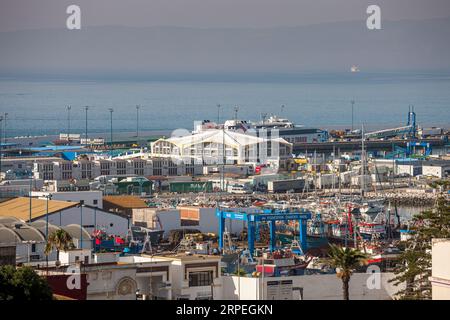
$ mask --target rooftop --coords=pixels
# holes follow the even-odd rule
[[[0,217],[14,217],[20,219],[24,221],[28,221],[30,216],[30,198],[26,197],[20,197],[5,201],[0,203]],[[47,211],[47,200],[32,198],[31,201],[31,219],[35,219],[46,215]],[[72,202],[52,200],[48,200],[48,214],[58,212],[65,209],[77,206],[79,203]]]
[[[118,207],[127,209],[140,208],[147,208],[148,206],[145,201],[136,196],[126,195],[123,195],[119,196],[107,196],[103,197],[104,206],[105,205],[110,204]]]
[[[221,256],[201,255],[195,254],[179,253],[175,253],[177,254],[171,253],[173,254],[163,255],[158,255],[152,256],[157,259],[178,260],[184,262],[197,261],[201,260],[210,261],[217,261],[221,260]],[[144,256],[150,257],[149,255],[143,254],[141,255]]]

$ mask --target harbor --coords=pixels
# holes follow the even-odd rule
[[[58,315],[116,317],[118,309],[140,316],[190,318],[239,318],[288,319],[307,310],[330,320],[343,312],[335,307],[364,303],[361,316],[383,302],[384,317],[406,318],[426,300],[429,313],[450,299],[450,34],[450,1],[440,0],[415,1],[402,0],[367,3],[363,1],[303,0],[258,1],[162,0],[79,0],[75,3],[50,0],[0,0],[0,248],[0,314],[38,313],[42,308]]]
[[[128,274],[127,286],[134,289],[114,294],[113,299],[294,299],[325,298],[327,293],[309,285],[319,278],[328,279],[337,271],[326,262],[332,245],[363,252],[367,263],[356,272],[353,290],[362,290],[366,268],[379,268],[386,280],[392,279],[402,251],[402,244],[415,228],[414,215],[432,209],[442,195],[448,200],[448,183],[450,168],[448,133],[445,129],[424,129],[417,124],[415,112],[409,109],[407,126],[366,133],[362,130],[333,131],[296,125],[289,120],[275,115],[264,117],[260,121],[240,120],[236,106],[234,119],[218,122],[207,120],[196,122],[192,131],[162,136],[145,137],[139,130],[125,139],[111,136],[88,138],[88,134],[62,133],[49,143],[48,137],[2,139],[0,196],[0,237],[6,246],[11,233],[17,234],[15,264],[34,267],[39,273],[62,277],[72,265],[71,250],[61,257],[41,251],[52,229],[68,232],[74,241],[74,251],[89,278],[99,262],[103,269],[121,265],[125,270],[113,272]],[[385,283],[384,288],[371,298],[394,299],[399,289]],[[186,285],[176,274],[180,264],[194,268],[189,274],[188,289],[179,289]],[[83,299],[102,299],[102,293],[87,283],[82,293]],[[21,235],[28,228],[37,234],[32,237]],[[34,244],[31,253],[25,254],[30,242]],[[328,284],[333,287],[338,280],[335,276]],[[54,290],[61,290],[54,282]]]

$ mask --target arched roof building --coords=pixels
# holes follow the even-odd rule
[[[161,157],[168,157],[185,161],[190,159],[201,161],[207,164],[218,164],[223,162],[224,157],[227,164],[234,164],[265,163],[285,160],[292,157],[292,144],[282,138],[273,136],[264,138],[255,134],[244,133],[233,131],[217,129],[212,129],[189,135],[157,140],[151,144],[151,148],[152,156]]]

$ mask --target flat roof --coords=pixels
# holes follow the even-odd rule
[[[63,159],[59,157],[49,156],[51,157],[38,156],[36,157],[10,157],[2,158],[2,162],[7,162],[12,161],[10,162],[17,161],[37,161],[41,160],[52,161],[56,161],[63,160]]]
[[[30,216],[30,198],[26,197],[20,197],[9,200],[0,203],[0,216],[5,217],[14,217],[20,219],[24,221],[28,221]],[[41,217],[46,215],[47,211],[47,200],[32,198],[31,201],[31,218],[33,219]],[[77,206],[79,203],[72,202],[52,200],[48,200],[48,210],[49,214],[53,213],[58,212],[65,209]]]
[[[427,161],[423,162],[423,166],[438,166],[445,167],[450,166],[450,161],[448,160],[429,160],[431,161]]]
[[[175,253],[177,254],[160,255],[156,255],[152,257],[158,259],[177,260],[185,262],[194,261],[205,260],[217,261],[221,260],[221,257],[219,256],[203,255],[193,254],[179,253]],[[150,257],[150,255],[143,254],[142,256],[145,256]]]
[[[140,198],[136,196],[127,195],[123,195],[121,196],[104,196],[103,199],[105,205],[105,201],[106,202],[115,206],[128,209],[139,208],[148,208],[148,206],[145,201]]]

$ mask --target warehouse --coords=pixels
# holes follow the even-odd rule
[[[46,242],[46,233],[50,234],[60,229],[66,231],[72,238],[72,242],[76,248],[81,246],[81,237],[83,248],[90,249],[93,247],[92,239],[89,233],[83,228],[76,224],[66,225],[59,227],[49,223],[47,224],[45,220],[38,220],[31,223],[26,223],[12,216],[0,216],[0,246],[14,246],[15,258],[16,263],[29,263],[38,264],[47,259],[45,252]],[[56,251],[54,250],[48,256],[50,262],[56,260]]]
[[[219,164],[223,163],[224,158],[227,164],[235,164],[239,165],[260,163],[269,164],[277,169],[283,169],[287,167],[287,160],[291,158],[292,154],[292,144],[281,138],[263,138],[253,135],[240,133],[235,131],[211,129],[196,134],[157,140],[151,144],[151,151],[153,156],[170,158],[176,160],[184,160],[191,159],[196,163],[202,163],[210,165]]]
[[[41,220],[46,220],[46,216],[48,211],[48,222],[56,226],[65,226],[73,224],[82,225],[90,235],[96,229],[101,230],[108,234],[118,235],[123,237],[127,235],[130,220],[115,213],[105,211],[96,207],[85,205],[80,205],[80,203],[54,200],[47,200],[31,198],[31,213],[30,210],[30,198],[20,197],[0,203],[0,217],[12,216],[23,221],[30,222]]]
[[[437,177],[441,179],[449,176],[450,174],[450,161],[428,161],[423,163],[422,168],[422,174],[426,176],[432,176]]]

